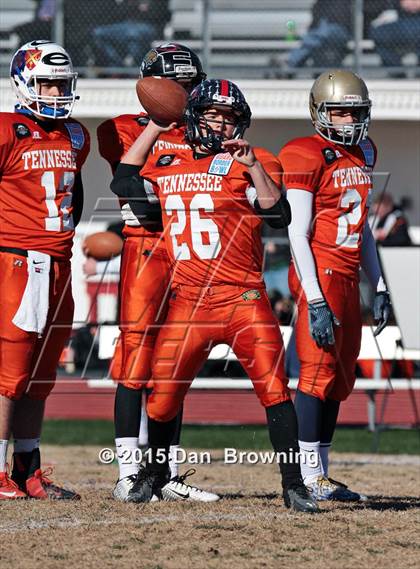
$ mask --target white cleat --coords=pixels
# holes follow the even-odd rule
[[[185,474],[172,478],[166,485],[162,487],[162,498],[166,501],[186,500],[190,501],[213,502],[220,500],[220,496],[214,493],[206,491],[194,486],[185,483],[185,479],[195,473],[196,469],[189,469]]]
[[[134,474],[118,480],[115,486],[112,494],[115,499],[119,501],[126,502],[128,501],[128,495],[136,480],[137,476],[138,475]]]

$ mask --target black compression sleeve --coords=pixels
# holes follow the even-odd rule
[[[278,201],[271,208],[261,208],[257,198],[254,203],[254,208],[257,214],[264,219],[265,222],[271,227],[278,229],[286,227],[291,223],[291,210],[289,202],[287,200],[285,195],[282,195]]]
[[[152,231],[156,231],[161,230],[161,208],[159,202],[151,203],[149,200],[145,189],[144,180],[140,175],[138,166],[121,163],[117,167],[111,185],[111,190],[119,197],[127,200],[133,212],[137,217],[140,223]]]

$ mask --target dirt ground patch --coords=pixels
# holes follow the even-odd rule
[[[211,452],[212,464],[199,466],[190,482],[222,494],[225,499],[213,504],[163,502],[139,506],[115,502],[110,496],[117,472],[116,465],[107,466],[99,464],[97,447],[66,447],[46,446],[44,450],[44,462],[55,466],[55,480],[65,482],[82,493],[83,501],[72,503],[50,503],[31,501],[0,503],[0,567],[52,569],[59,567],[108,568],[177,569],[182,568],[254,568],[307,567],[312,569],[348,567],[389,569],[418,567],[420,558],[419,517],[420,458],[411,456],[335,454],[332,458],[331,475],[370,496],[366,504],[347,505],[335,503],[322,504],[322,513],[314,516],[288,513],[279,495],[279,477],[275,465],[224,465],[221,451]]]

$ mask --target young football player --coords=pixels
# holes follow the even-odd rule
[[[359,76],[349,71],[327,71],[317,78],[310,93],[310,112],[316,135],[294,139],[285,145],[279,155],[284,173],[284,182],[292,212],[289,234],[293,260],[289,271],[289,285],[298,306],[296,337],[298,355],[301,364],[299,382],[295,402],[298,419],[303,479],[313,497],[318,500],[360,500],[364,497],[330,478],[328,471],[328,455],[336,424],[340,403],[350,395],[355,381],[355,367],[361,344],[361,320],[359,296],[359,267],[364,269],[376,293],[373,310],[377,325],[375,336],[386,326],[390,311],[390,299],[381,272],[374,241],[367,219],[372,196],[372,173],[376,158],[376,148],[368,134],[371,103],[366,85]],[[305,460],[305,454],[320,456],[313,464]]]
[[[159,327],[166,317],[170,286],[171,267],[161,234],[142,227],[127,202],[121,200],[125,239],[120,276],[120,337],[111,366],[111,375],[118,383],[115,401],[115,439],[119,468],[119,478],[112,494],[117,500],[126,501],[139,469],[137,449],[141,419],[142,392],[151,378],[151,365],[155,341]],[[165,43],[151,50],[145,55],[140,68],[141,77],[157,76],[171,79],[180,83],[188,92],[206,77],[199,59],[195,53],[187,47],[179,44]],[[109,163],[114,173],[121,159],[149,123],[149,118],[144,112],[136,115],[125,114],[106,121],[99,126],[97,131],[100,153]],[[185,475],[178,476],[178,462],[170,459],[171,477],[169,486],[176,490],[177,496],[199,501],[216,501],[218,496],[185,483]],[[152,149],[152,153],[162,149],[188,148],[184,135],[184,128],[177,128],[162,132]],[[178,424],[171,446],[171,457],[175,454],[179,445],[182,414],[182,409],[178,417]]]
[[[191,148],[162,150],[147,159],[150,149],[164,129],[151,122],[122,159],[111,186],[115,193],[128,199],[142,196],[140,201],[129,201],[141,220],[162,220],[168,256],[172,264],[172,293],[165,325],[160,329],[153,357],[153,391],[148,400],[150,461],[140,472],[131,492],[131,501],[148,502],[155,495],[170,499],[165,483],[168,477],[167,454],[177,415],[188,389],[215,344],[224,343],[230,345],[253,382],[255,390],[266,411],[270,436],[274,450],[285,455],[279,462],[282,475],[284,500],[287,506],[299,511],[313,512],[318,509],[302,482],[298,457],[297,423],[284,372],[283,344],[278,324],[271,310],[262,275],[261,215],[273,225],[281,228],[290,222],[290,211],[286,200],[280,191],[280,165],[274,156],[263,149],[254,149],[241,137],[250,123],[251,111],[242,93],[236,85],[227,80],[205,80],[190,93],[186,110],[186,138]],[[145,197],[153,191],[149,201]]]
[[[22,46],[13,57],[10,70],[12,86],[18,100],[14,113],[2,112],[0,123],[0,262],[1,266],[0,301],[0,500],[24,497],[43,499],[76,499],[79,495],[54,484],[41,469],[39,445],[45,402],[54,385],[59,357],[70,335],[73,317],[73,301],[71,289],[70,260],[75,226],[81,218],[83,199],[81,168],[89,152],[89,136],[87,130],[77,121],[70,117],[76,97],[76,76],[69,55],[60,45],[47,41],[33,41]],[[12,433],[14,437],[13,471],[10,479],[6,466],[7,445]]]

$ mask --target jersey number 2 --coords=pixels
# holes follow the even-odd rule
[[[349,226],[358,224],[361,218],[361,203],[362,199],[359,193],[356,189],[348,189],[342,197],[340,203],[340,207],[348,209],[351,204],[354,204],[352,210],[341,213],[338,219],[338,229],[337,233],[336,244],[341,247],[354,248],[358,247],[360,234],[357,232],[350,233]]]
[[[214,204],[212,198],[209,194],[196,194],[189,204],[191,232],[193,250],[199,258],[204,260],[217,258],[221,248],[219,231],[216,223],[212,220],[208,218],[200,218],[200,208],[206,212],[214,212]],[[187,218],[186,207],[180,195],[172,195],[167,198],[165,205],[166,214],[170,216],[176,211],[178,219],[171,223],[170,232],[172,239],[174,255],[177,260],[191,260],[191,250],[186,242],[178,243],[177,236],[182,235],[186,226]],[[208,234],[208,243],[203,243],[203,234]]]
[[[68,171],[64,172],[60,179],[58,189],[58,191],[55,184],[55,175],[53,171],[45,171],[41,178],[41,185],[45,191],[45,203],[48,213],[45,219],[45,229],[48,231],[66,231],[74,229],[73,219],[69,212],[72,202],[72,193],[75,177],[74,172]],[[56,201],[57,194],[64,195],[60,205],[60,213]]]

